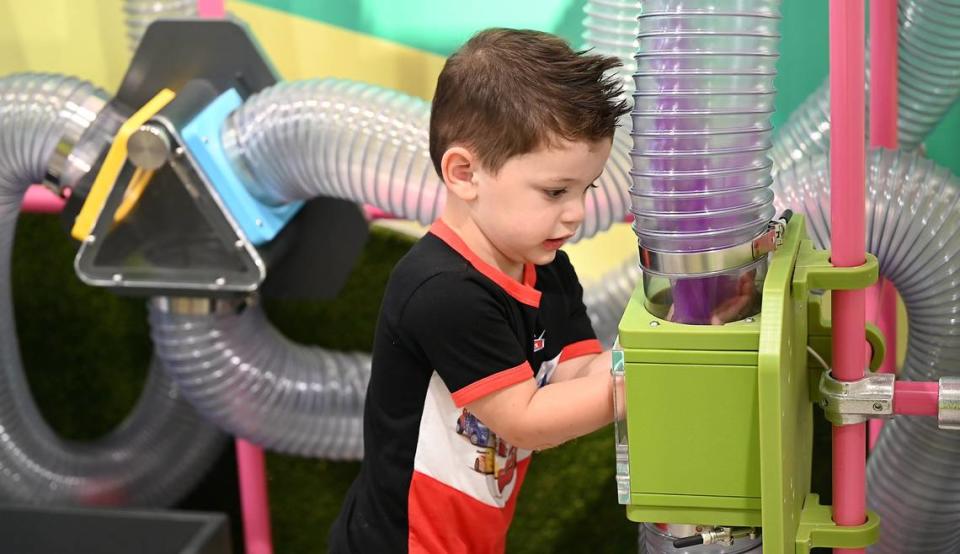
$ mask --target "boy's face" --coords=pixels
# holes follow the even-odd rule
[[[557,250],[578,231],[585,214],[585,203],[595,181],[601,174],[611,150],[611,138],[594,142],[576,141],[559,141],[550,147],[510,158],[495,175],[480,169],[474,173],[476,194],[471,210],[475,223],[500,254],[516,264],[528,262],[540,265],[552,262]]]

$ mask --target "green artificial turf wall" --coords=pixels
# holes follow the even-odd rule
[[[143,300],[121,297],[80,284],[71,267],[76,243],[68,239],[57,216],[28,214],[21,217],[14,249],[13,278],[16,317],[24,363],[33,395],[50,425],[65,439],[87,440],[106,433],[126,415],[135,402],[143,383],[151,349]],[[615,494],[612,431],[605,429],[570,444],[536,455],[520,497],[507,551],[514,553],[574,552],[635,552],[637,527],[626,520]],[[277,327],[293,340],[331,348],[369,351],[380,301],[390,270],[410,246],[409,240],[386,231],[374,231],[348,282],[334,302],[265,302],[268,314]],[[326,533],[360,464],[298,458],[269,453],[267,463],[273,531],[276,554],[295,554],[326,551]],[[229,513],[237,552],[242,552],[235,464],[232,447],[227,450],[196,490],[177,506],[184,509],[213,510]]]

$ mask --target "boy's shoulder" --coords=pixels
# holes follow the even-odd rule
[[[422,297],[427,297],[439,301],[442,297],[451,298],[474,299],[478,296],[497,296],[497,290],[493,283],[489,283],[476,271],[470,263],[433,234],[429,233],[418,240],[396,265],[391,273],[387,287],[387,301],[400,302],[393,307],[399,308],[404,305],[417,293]]]

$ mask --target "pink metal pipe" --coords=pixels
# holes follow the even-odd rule
[[[205,18],[223,18],[225,15],[224,0],[197,0],[197,12],[200,17]]]
[[[896,381],[895,386],[893,406],[895,415],[909,415],[938,416],[939,406],[939,382]]]
[[[55,194],[45,187],[38,185],[33,185],[27,189],[21,208],[22,211],[30,213],[57,213],[61,212],[65,204],[66,200]]]
[[[893,149],[898,147],[897,123],[898,113],[898,20],[896,0],[870,0],[870,51],[871,67],[870,100],[870,143],[872,147],[881,147]]]
[[[235,442],[240,488],[244,536],[247,554],[273,554],[272,544],[264,456],[262,449],[244,440],[237,438]]]
[[[896,0],[870,0],[870,49],[871,59],[870,116],[870,146],[894,149],[898,147],[897,121],[898,116],[898,20]],[[876,285],[878,305],[875,316],[867,318],[877,325],[886,340],[887,347],[885,357],[879,371],[886,373],[896,372],[897,346],[897,293],[891,282],[881,278]],[[872,451],[884,423],[882,420],[870,420],[869,425],[869,446]]]
[[[829,6],[831,139],[830,150],[832,249],[831,261],[837,267],[861,266],[865,261],[865,232],[864,213],[865,191],[864,22],[864,0],[832,0]],[[865,523],[866,505],[865,485],[866,439],[866,424],[833,427],[833,519],[840,526],[856,526]],[[839,380],[855,380],[863,378],[866,362],[863,345],[865,340],[865,290],[834,291],[832,308],[833,374]],[[837,553],[861,553],[864,549],[835,549]]]

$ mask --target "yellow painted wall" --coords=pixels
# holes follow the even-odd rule
[[[21,1],[4,0],[0,5],[0,75],[29,71],[62,73],[84,78],[110,91],[115,90],[123,76],[130,56],[126,41],[121,0],[55,0]],[[436,78],[445,60],[440,56],[326,24],[292,16],[237,0],[227,3],[228,10],[247,24],[284,79],[330,76],[359,80],[395,89],[428,99],[432,96]]]

